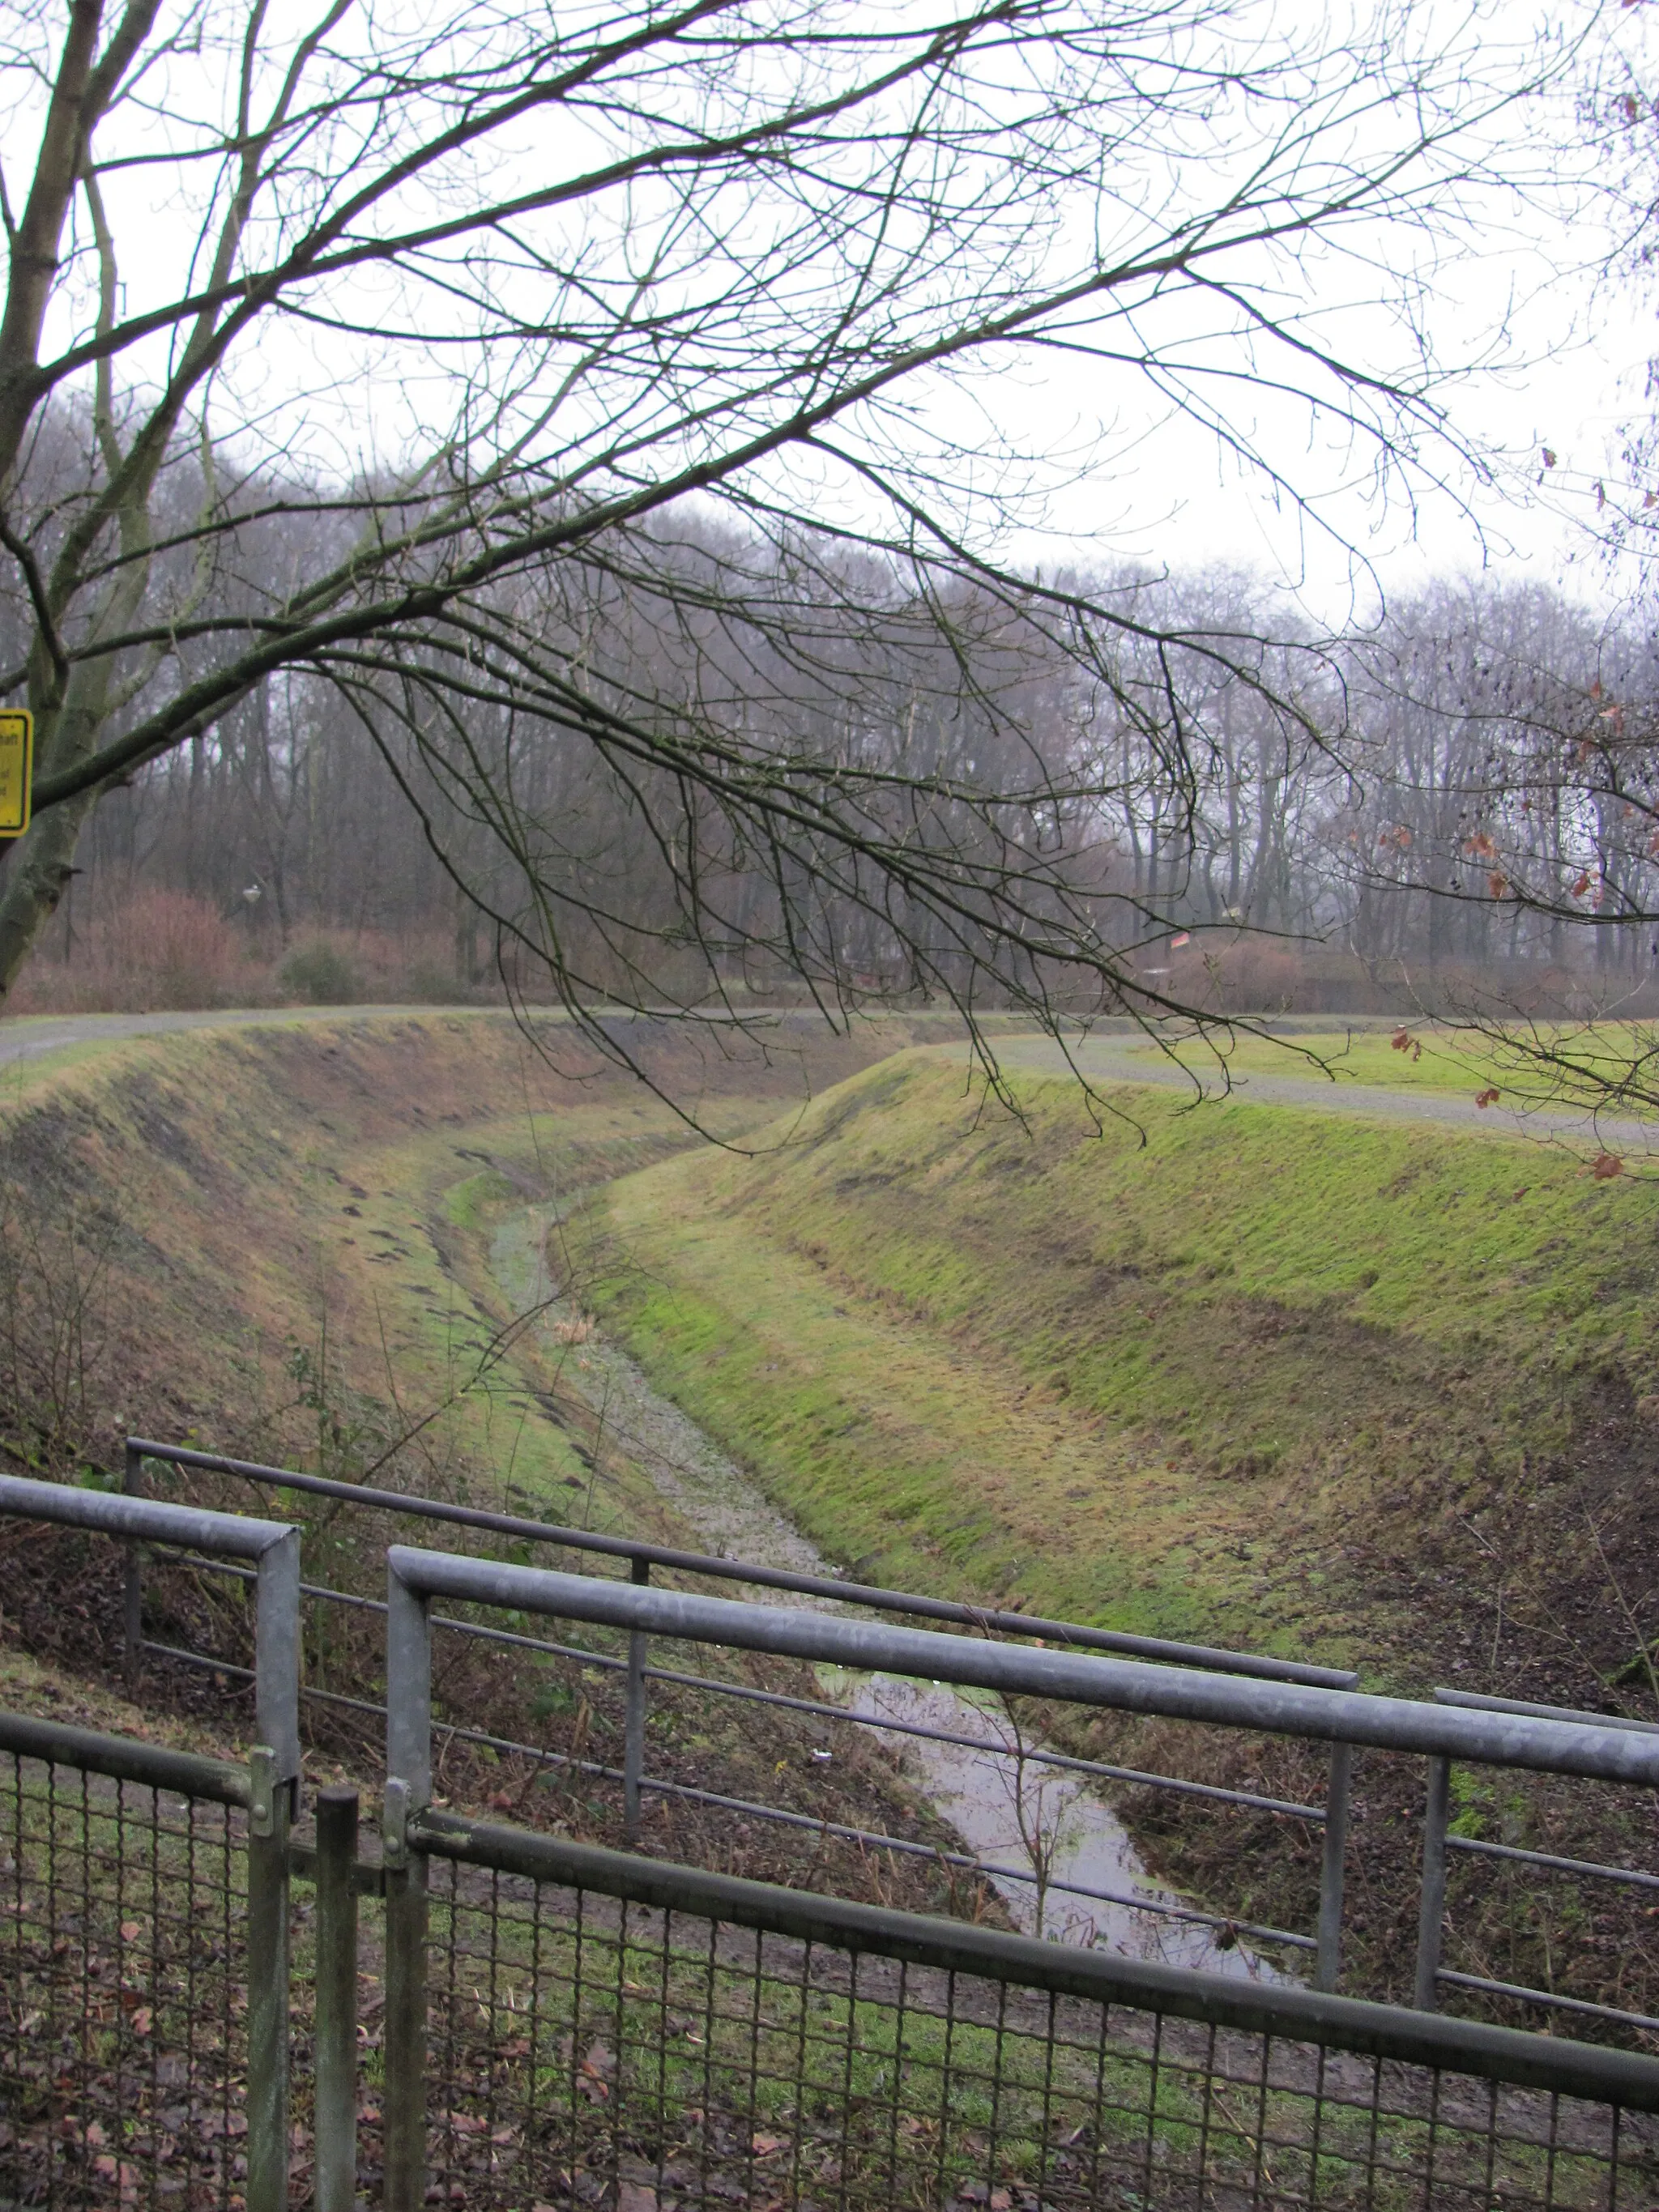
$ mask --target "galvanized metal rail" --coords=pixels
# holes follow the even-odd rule
[[[125,1487],[137,1492],[144,1459],[235,1476],[252,1483],[332,1499],[360,1510],[398,1514],[626,1561],[637,1581],[647,1582],[653,1566],[830,1600],[835,1602],[951,1623],[975,1631],[1062,1643],[1078,1650],[1115,1653],[1270,1680],[1342,1688],[1358,1679],[1352,1673],[1273,1657],[1122,1632],[741,1561],[358,1485],[131,1437],[125,1444]]]
[[[404,1758],[426,1758],[423,1733],[431,1727],[424,1674],[429,1667],[429,1600],[437,1597],[577,1620],[635,1632],[775,1653],[812,1662],[1135,1712],[1516,1768],[1659,1787],[1659,1738],[1604,1721],[1595,1725],[1292,1685],[1247,1684],[1227,1677],[1097,1656],[1037,1650],[611,1582],[405,1547],[387,1550],[390,1771],[410,1778]]]
[[[249,1561],[255,1593],[255,1726],[259,1742],[251,1769],[246,1923],[250,1986],[259,1993],[248,2021],[249,2177],[246,2212],[288,2212],[289,1832],[298,1808],[301,1758],[298,1723],[300,1533],[290,1525],[64,1485],[0,1474],[0,1516],[80,1529],[122,1541],[127,1546],[125,1624],[130,1676],[142,1641],[138,1553],[144,1543],[185,1548],[223,1559]],[[128,1778],[160,1787],[180,1786],[226,1802],[244,1802],[215,1784],[206,1762],[174,1761],[157,1751],[129,1746],[122,1752]],[[60,1738],[75,1765],[100,1771],[89,1741],[71,1732]],[[26,1755],[52,1756],[22,1741],[26,1727],[13,1741]],[[158,1779],[166,1767],[186,1778],[177,1785]]]
[[[431,1655],[434,1598],[604,1625],[641,1642],[651,1635],[789,1656],[798,1659],[1020,1695],[1323,1740],[1345,1750],[1359,1744],[1429,1755],[1433,1772],[1455,1757],[1495,1765],[1659,1786],[1659,1736],[1579,1723],[1419,1704],[1299,1685],[1268,1684],[1127,1660],[963,1638],[875,1621],[836,1618],[395,1546],[387,1553],[387,1790],[413,1810],[431,1796]],[[1341,1907],[1341,1855],[1326,1854],[1316,1986],[1334,1986]],[[1423,1913],[1438,1919],[1444,1900],[1425,1881]]]
[[[946,1852],[849,1824],[817,1822],[786,1808],[648,1774],[645,1768],[647,1698],[653,1680],[789,1711],[811,1711],[829,1724],[996,1754],[1004,1746],[946,1729],[646,1664],[646,1637],[630,1633],[626,1657],[475,1624],[447,1621],[450,1632],[569,1659],[624,1675],[624,1743],[621,1768],[510,1742],[484,1729],[455,1727],[457,1739],[620,1784],[625,1834],[636,1842],[643,1800],[651,1795],[720,1808],[785,1827],[819,1829],[869,1849],[927,1857],[991,1878],[1180,1923],[1237,1932],[1251,1940],[1314,1954],[1316,1984],[1334,1988],[1339,1971],[1352,1753],[1346,1743],[1333,1744],[1325,1805],[1302,1805],[1261,1792],[1235,1790],[1103,1762],[1076,1759],[1041,1747],[1021,1747],[1021,1765],[1208,1799],[1300,1821],[1322,1831],[1319,1923],[1314,1936],[1139,1894],[1040,1877],[1032,1868]],[[1010,1637],[1223,1674],[1246,1680],[1344,1690],[1358,1680],[1351,1672],[1167,1639],[1144,1637],[701,1553],[335,1480],[134,1437],[127,1441],[125,1481],[136,1493],[148,1459],[373,1510],[626,1562],[633,1585],[648,1586],[653,1568],[778,1590],[842,1606],[948,1624],[979,1637]],[[379,1601],[308,1583],[301,1594],[314,1602],[368,1609]],[[383,1710],[373,1702],[307,1686],[307,1700],[368,1713]],[[215,1656],[150,1644],[143,1648],[177,1662],[231,1672]]]
[[[1436,1698],[1443,1712],[1484,1716],[1477,1732],[1443,1738],[1424,1707],[1358,1698],[1352,1674],[1202,1646],[1135,1637],[682,1551],[477,1509],[378,1491],[136,1438],[128,1448],[128,1480],[135,1488],[149,1456],[374,1510],[627,1562],[629,1583],[590,1575],[579,1578],[604,1597],[568,1616],[620,1632],[628,1656],[439,1615],[444,1632],[577,1661],[625,1678],[624,1744],[621,1767],[515,1743],[482,1729],[455,1727],[459,1739],[620,1785],[630,1840],[644,1796],[676,1796],[791,1826],[819,1826],[785,1808],[730,1796],[646,1772],[644,1723],[649,1685],[660,1683],[806,1713],[832,1727],[866,1729],[994,1754],[994,1741],[646,1662],[649,1635],[685,1633],[635,1601],[645,1589],[679,1605],[726,1603],[659,1589],[649,1581],[653,1567],[761,1586],[888,1615],[899,1613],[993,1637],[1042,1639],[1025,1694],[1070,1698],[1064,1669],[1087,1656],[1122,1662],[1149,1659],[1164,1680],[1154,1704],[1131,1704],[1134,1666],[1109,1701],[1125,1711],[1167,1711],[1179,1692],[1180,1717],[1328,1741],[1331,1780],[1323,1808],[1079,1759],[1042,1747],[1021,1747],[1021,1760],[1046,1771],[1214,1798],[1323,1828],[1317,1935],[1235,1923],[1249,1939],[1313,1952],[1316,1986],[1334,1989],[1339,1968],[1345,1854],[1352,1747],[1365,1743],[1422,1754],[1429,1762],[1414,1997],[1426,2009],[1449,1987],[1652,2031],[1647,2015],[1453,1969],[1443,1964],[1448,1866],[1455,1855],[1531,1864],[1541,1872],[1659,1891],[1659,1874],[1456,1835],[1450,1830],[1449,1769],[1457,1759],[1651,1787],[1655,1774],[1641,1746],[1659,1744],[1659,1725],[1441,1690]],[[1060,1881],[1048,1886],[1088,1901],[1153,1912],[1169,1910],[1158,1900]],[[831,1832],[872,1849],[915,1852],[923,1847],[877,1832],[832,1823]],[[1028,1869],[948,1853],[946,1860],[1005,1881],[1035,1883]],[[302,1595],[313,1602],[379,1609],[380,1601],[307,1583]],[[775,1650],[780,1609],[754,1606],[757,1650]],[[303,1696],[371,1714],[382,1710],[374,1701],[306,1688]],[[850,1665],[900,1667],[866,1638]],[[1224,1917],[1178,1905],[1170,1916],[1201,1925],[1227,1925]],[[1379,1702],[1395,1711],[1375,1735],[1368,1728]],[[187,1663],[223,1666],[210,1655],[170,1653]],[[979,1651],[1024,1650],[1027,1645],[977,1642]],[[222,1572],[245,1572],[222,1561],[204,1562]]]
[[[1443,1966],[1447,1875],[1450,1855],[1523,1864],[1593,1881],[1659,1892],[1659,1874],[1583,1860],[1451,1832],[1451,1770],[1456,1753],[1449,1752],[1431,1759],[1425,1802],[1423,1858],[1424,1874],[1413,1996],[1416,2005],[1425,2011],[1435,2008],[1442,1984],[1560,2012],[1602,2018],[1651,2033],[1659,2032],[1659,2018],[1486,1976],[1457,1971]],[[1659,1724],[1467,1692],[1443,1686],[1433,1692],[1437,1704],[1455,1711],[1516,1716],[1532,1720],[1615,1730],[1659,1748]]]

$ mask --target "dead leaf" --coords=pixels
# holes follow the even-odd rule
[[[606,2076],[615,2072],[615,2057],[603,2044],[596,2041],[590,2048],[579,2069],[577,2089],[592,2102],[605,2101],[611,2094]]]

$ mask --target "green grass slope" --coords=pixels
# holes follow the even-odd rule
[[[629,1176],[610,1191],[604,1220],[629,1259],[610,1268],[600,1302],[659,1382],[749,1462],[823,1545],[872,1577],[1132,1627],[1349,1660],[1401,1685],[1436,1679],[1599,1702],[1656,1628],[1655,1498],[1659,1358],[1659,1184],[1632,1176],[1598,1182],[1568,1152],[1479,1131],[1227,1101],[1188,1112],[1177,1095],[1139,1087],[1122,1095],[1139,1125],[1093,1126],[1063,1080],[1016,1077],[1025,1126],[984,1109],[936,1057],[905,1054],[820,1098],[785,1146],[748,1160],[696,1152]]]

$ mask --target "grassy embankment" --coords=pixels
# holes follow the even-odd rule
[[[204,1033],[63,1056],[7,1076],[0,1149],[27,1389],[13,1429],[26,1457],[111,1462],[118,1433],[136,1427],[419,1488],[483,1486],[525,1509],[685,1540],[654,1491],[564,1382],[571,1346],[529,1332],[494,1364],[485,1356],[503,1310],[486,1266],[492,1231],[513,1209],[620,1175],[592,1216],[605,1305],[674,1395],[746,1456],[831,1554],[880,1577],[1172,1632],[1353,1658],[1382,1681],[1454,1680],[1534,1695],[1641,1700],[1642,1680],[1608,1688],[1649,1630],[1651,1431],[1635,1404],[1654,1387],[1652,1186],[1589,1181],[1571,1158],[1486,1134],[1231,1103],[1188,1115],[1171,1092],[1125,1091],[1150,1143],[1117,1124],[1098,1138],[1063,1084],[1019,1075],[1028,1127],[975,1113],[938,1059],[893,1061],[819,1100],[786,1151],[698,1155],[667,1110],[591,1064],[554,1073],[499,1018],[437,1016]],[[1243,1912],[1300,1906],[1263,1872],[1283,1839],[1166,1834],[1144,1808],[1135,1820],[1168,1869]],[[696,1065],[665,1042],[659,1072],[741,1135],[799,1096],[801,1068]],[[82,1587],[8,1576],[8,1628],[94,1650],[116,1609]],[[664,1707],[660,1759],[737,1787],[800,1747],[709,1736]],[[1409,1869],[1370,1841],[1398,1813],[1373,1792],[1353,1873],[1358,1914],[1382,1930],[1408,1905]],[[611,1725],[600,1690],[578,1680],[538,1686],[542,1738]],[[820,1083],[881,1049],[878,1036],[812,1067]],[[901,1816],[878,1774],[859,1784],[868,1812]],[[1317,1780],[1260,1763],[1250,1770],[1297,1795]],[[747,1839],[728,1832],[721,1852],[768,1872]],[[1646,1926],[1620,1960],[1642,1976]]]
[[[0,1086],[0,1315],[11,1332],[4,1439],[10,1464],[60,1475],[118,1467],[119,1437],[131,1430],[281,1463],[696,1547],[695,1539],[571,1383],[580,1346],[553,1328],[500,1334],[512,1310],[489,1273],[491,1237],[501,1220],[695,1141],[670,1109],[556,1031],[550,1063],[501,1016],[464,1015],[287,1022],[86,1047],[9,1070]],[[805,1725],[733,1708],[710,1719],[667,1696],[655,1708],[653,1765],[744,1796],[800,1794],[830,1818],[886,1827],[914,1817],[914,1800],[880,1758],[841,1759],[829,1781],[809,1760]],[[0,1607],[8,1638],[73,1670],[112,1670],[119,1607],[112,1549],[0,1530]],[[800,1026],[765,1060],[664,1036],[646,1040],[654,1074],[718,1128],[736,1133],[891,1045],[904,1031],[827,1044]],[[475,1648],[445,1685],[454,1710],[507,1735],[614,1759],[620,1734],[611,1679]],[[203,1477],[189,1486],[202,1501],[302,1519],[307,1573],[374,1594],[382,1575],[378,1547],[410,1531]],[[657,1847],[782,1878],[811,1879],[800,1851],[723,1819],[717,1833],[659,1804],[652,1816]],[[155,1574],[152,1635],[233,1651],[246,1625],[213,1585]],[[310,1679],[360,1695],[378,1670],[378,1638],[319,1616],[313,1622]],[[455,1756],[444,1786],[530,1811],[528,1770]],[[373,1727],[313,1711],[319,1756],[374,1773]],[[155,1683],[234,1741],[239,1720],[198,1675]],[[589,1833],[610,1835],[617,1808],[567,1790],[554,1810]]]
[[[1587,1696],[1607,1665],[1632,1657],[1653,1584],[1646,1476],[1658,1434],[1636,1406],[1659,1387],[1659,1186],[1633,1176],[1597,1182],[1573,1155],[1491,1133],[1227,1100],[1197,1111],[1150,1087],[1116,1094],[1135,1121],[1095,1130],[1063,1081],[1016,1076],[1027,1127],[980,1111],[953,1069],[918,1054],[861,1075],[816,1103],[788,1148],[744,1160],[701,1152],[629,1178],[610,1192],[605,1218],[636,1263],[611,1275],[604,1303],[661,1382],[753,1463],[821,1542],[883,1577],[1167,1634],[1244,1642],[1358,1664],[1383,1680],[1420,1685],[1431,1668],[1532,1677],[1552,1596],[1602,1616],[1548,1630],[1559,1687]],[[1444,1617],[1425,1644],[1424,1611]]]
[[[1651,1481],[1659,1383],[1659,1184],[1631,1176],[1598,1182],[1574,1156],[1490,1130],[1228,1100],[1191,1112],[1171,1091],[1127,1086],[1114,1096],[1131,1121],[1095,1127],[1062,1079],[1016,1075],[1025,1127],[982,1109],[938,1056],[915,1053],[857,1077],[817,1103],[789,1147],[744,1160],[700,1152],[633,1175],[607,1192],[600,1218],[629,1263],[609,1266],[597,1302],[662,1386],[748,1462],[812,1536],[868,1577],[1127,1628],[1355,1664],[1373,1686],[1420,1692],[1437,1682],[1650,1715],[1659,1506]],[[1521,1878],[1460,1912],[1459,1966],[1648,2004],[1659,1970],[1650,1923],[1615,1905],[1595,1911]],[[1310,1914],[1316,1866],[1274,1823],[1252,1830],[1145,1797],[1125,1809],[1156,1863],[1242,1917]],[[1371,1986],[1397,1984],[1412,1943],[1421,1773],[1364,1760],[1350,1883],[1357,1965]],[[1501,1787],[1460,1780],[1465,1829],[1591,1856],[1648,1850],[1646,1827],[1615,1795]],[[1102,1755],[1302,1795],[1320,1793],[1318,1760],[1285,1746],[1204,1743],[1176,1729],[1070,1724],[1071,1739]]]

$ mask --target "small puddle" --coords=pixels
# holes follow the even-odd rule
[[[910,1778],[984,1866],[1021,1930],[1123,1954],[1274,1983],[1287,1978],[1242,1943],[1223,1947],[1187,1900],[1149,1876],[1113,1807],[1078,1777],[1032,1759],[1041,1743],[1020,1740],[999,1701],[909,1678],[819,1668],[823,1696],[855,1713],[970,1739],[966,1745],[888,1735]],[[516,1314],[546,1304],[542,1327],[561,1350],[566,1375],[606,1428],[714,1554],[811,1575],[834,1576],[837,1571],[752,1481],[675,1403],[654,1389],[627,1352],[585,1325],[576,1308],[551,1297],[543,1247],[556,1210],[533,1206],[503,1222],[491,1243],[490,1272]],[[752,1601],[846,1612],[811,1596],[738,1584]]]

